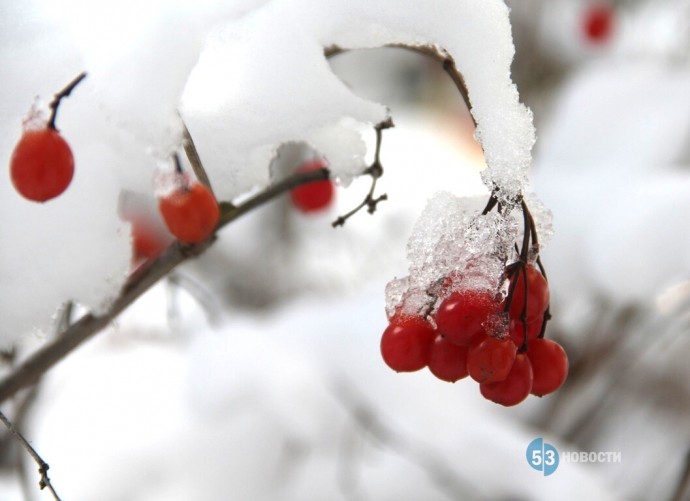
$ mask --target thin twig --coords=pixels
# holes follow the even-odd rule
[[[199,182],[204,185],[213,193],[211,183],[207,173],[202,163],[194,142],[185,122],[181,119],[183,127],[183,137],[184,135],[183,145],[185,152],[194,173]]]
[[[33,384],[46,372],[75,349],[107,326],[123,311],[145,292],[187,259],[200,255],[213,244],[214,236],[206,241],[191,246],[175,242],[159,257],[144,264],[132,274],[120,293],[106,312],[100,315],[86,314],[70,326],[63,334],[44,345],[0,381],[0,403],[11,397],[20,390]],[[295,187],[315,181],[329,179],[330,173],[325,169],[296,174],[274,184],[237,206],[221,203],[222,211],[217,231],[247,213]]]
[[[419,45],[415,46],[399,44],[389,44],[384,47],[401,49],[413,52],[430,58],[440,63],[444,71],[448,74],[462,97],[470,114],[475,126],[477,125],[476,121],[472,115],[468,89],[463,76],[456,66],[453,58],[449,53],[437,46],[425,45]],[[324,49],[324,54],[327,59],[350,51],[351,49],[342,48],[336,45],[332,45]]]
[[[387,194],[374,197],[377,181],[383,174],[383,168],[380,159],[380,155],[382,140],[382,131],[389,128],[394,127],[391,117],[376,125],[375,129],[376,133],[376,144],[374,160],[370,166],[362,172],[363,174],[371,176],[372,182],[369,191],[363,201],[353,209],[347,213],[338,217],[332,224],[333,227],[343,226],[348,219],[367,206],[367,212],[373,214],[377,208],[379,202],[387,200]]]
[[[14,426],[10,420],[0,411],[0,420],[21,444],[37,464],[40,477],[39,486],[41,490],[48,488],[56,501],[61,501],[50,481],[48,474],[49,465],[45,462],[19,431]]]
[[[49,104],[51,111],[48,122],[48,128],[55,130],[57,130],[55,122],[57,113],[61,100],[66,97],[69,96],[74,89],[86,76],[86,72],[82,72],[70,82],[67,86],[57,93],[54,96],[52,100]]]

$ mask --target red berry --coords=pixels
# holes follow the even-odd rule
[[[435,317],[438,330],[452,342],[461,346],[468,346],[477,335],[485,333],[484,324],[490,316],[500,311],[500,306],[491,292],[482,290],[461,290],[452,293],[441,303]]]
[[[432,343],[428,365],[429,370],[439,379],[450,382],[454,382],[464,378],[468,375],[467,364],[467,356],[468,348],[459,346],[451,342],[440,333]]]
[[[593,43],[601,44],[607,41],[610,37],[613,30],[614,16],[615,12],[611,6],[603,4],[593,5],[585,11],[582,24],[582,30],[586,39]]]
[[[163,229],[162,231],[154,224],[148,222],[143,219],[135,219],[131,220],[132,246],[133,253],[132,260],[135,265],[143,261],[156,258],[166,249],[171,240],[170,235]]]
[[[182,242],[193,244],[198,243],[208,238],[213,232],[219,220],[220,214],[219,206],[212,192],[205,185],[195,182],[188,186],[178,188],[171,193],[159,199],[159,209],[166,225],[172,234]]]
[[[553,341],[543,338],[529,341],[527,353],[532,365],[534,377],[534,383],[531,391],[534,395],[541,396],[551,393],[559,388],[564,382],[567,376],[568,370],[568,362],[567,355],[561,345]]]
[[[532,265],[528,265],[514,274],[511,278],[510,289],[515,288],[512,296],[510,310],[510,317],[513,319],[520,319],[523,311],[526,307],[526,317],[528,321],[537,320],[542,319],[545,312],[548,307],[550,299],[549,287],[546,280],[539,270]],[[527,297],[525,300],[525,269],[527,280]]]
[[[522,321],[518,319],[514,319],[510,321],[509,333],[510,337],[517,347],[521,347],[524,343],[524,325]],[[541,332],[543,322],[543,318],[540,318],[527,321],[527,336],[528,342],[538,337]]]
[[[486,382],[480,384],[480,393],[487,399],[505,406],[513,406],[523,401],[531,393],[533,382],[533,373],[531,364],[529,359],[523,352],[516,355],[513,366],[504,380],[496,382]]]
[[[329,206],[334,198],[334,183],[330,180],[320,180],[299,186],[291,190],[291,196],[292,202],[296,208],[305,213],[317,212]],[[327,165],[322,160],[318,159],[301,165],[296,171],[296,173],[305,173],[323,168]]]
[[[424,319],[418,316],[404,315],[395,314],[382,336],[380,347],[382,356],[386,364],[392,369],[398,372],[412,372],[424,368],[428,363],[432,344],[436,335],[435,328]]]
[[[58,131],[49,127],[41,129],[25,131],[14,150],[10,162],[10,173],[12,182],[16,190],[24,197],[32,201],[43,202],[56,197],[65,191],[71,182],[74,172],[74,160],[70,147]]]
[[[470,376],[476,381],[480,383],[485,383],[501,381],[506,378],[509,373],[516,358],[517,347],[510,338],[506,338],[500,339],[492,337],[487,337],[477,344],[469,347],[467,362],[468,371]]]

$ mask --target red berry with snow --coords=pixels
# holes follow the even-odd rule
[[[169,194],[159,199],[159,209],[165,223],[170,232],[180,241],[191,244],[198,243],[206,239],[213,233],[219,220],[220,210],[217,202],[212,192],[206,186],[194,181],[191,185],[179,187]]]
[[[385,363],[392,369],[398,372],[411,372],[419,370],[427,366],[429,359],[432,344],[436,336],[436,332],[431,324],[422,317],[395,313],[382,336],[380,346],[382,356]]]
[[[135,266],[140,263],[147,260],[156,258],[163,253],[172,240],[169,233],[154,224],[147,221],[143,218],[131,219],[132,251],[133,252],[132,261]]]
[[[487,399],[499,404],[506,406],[514,406],[526,399],[532,389],[533,383],[533,373],[531,364],[529,358],[523,353],[519,353],[516,357],[510,371],[503,380],[495,382],[485,382],[480,384],[480,393]]]
[[[335,192],[334,183],[330,180],[318,180],[292,189],[290,194],[293,205],[299,210],[306,213],[318,212],[328,207],[333,201]],[[301,165],[296,171],[296,173],[302,173],[311,172],[320,169],[325,168],[327,164],[322,160],[318,159]]]
[[[14,150],[10,162],[10,176],[15,189],[24,197],[32,201],[43,202],[54,198],[63,193],[71,183],[74,172],[74,161],[71,149],[59,132],[53,128],[47,127],[41,129],[25,131]]]
[[[500,306],[491,292],[483,290],[460,290],[452,293],[442,302],[435,316],[435,320],[439,331],[452,342],[461,346],[468,346],[477,335],[485,334],[484,326],[488,319],[500,311]]]

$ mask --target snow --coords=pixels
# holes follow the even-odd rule
[[[40,208],[24,202],[5,184],[2,189],[3,212],[14,217],[4,221],[4,236],[14,244],[0,256],[3,266],[0,294],[13,298],[3,304],[2,344],[9,345],[35,327],[44,330],[52,312],[62,301],[74,300],[98,311],[116,295],[129,271],[129,226],[117,217],[120,189],[143,194],[151,191],[155,171],[180,144],[181,124],[178,111],[187,123],[220,199],[232,199],[269,182],[269,165],[280,144],[291,141],[307,143],[326,158],[335,176],[346,186],[366,165],[362,128],[383,121],[388,113],[384,105],[359,97],[333,74],[323,52],[324,47],[360,48],[395,43],[426,44],[442,47],[453,56],[467,83],[479,140],[486,155],[485,183],[502,187],[501,197],[514,200],[524,185],[534,134],[529,111],[520,103],[509,73],[513,52],[507,8],[497,0],[444,1],[431,10],[411,1],[353,2],[292,0],[186,3],[155,0],[119,2],[110,6],[76,0],[53,2],[38,0],[18,6],[5,6],[3,32],[6,40],[0,59],[10,79],[2,116],[2,150],[6,161],[19,132],[19,125],[38,92],[45,100],[84,68],[89,76],[62,105],[58,125],[75,152],[77,172],[74,183],[62,198]],[[56,287],[38,287],[46,276]],[[44,244],[59,241],[60,247]],[[23,264],[29,255],[32,265]]]
[[[545,250],[545,256],[556,255],[570,266],[555,268],[552,279],[575,295],[602,293],[618,303],[637,301],[654,296],[687,277],[690,270],[687,254],[688,243],[685,231],[673,231],[682,227],[690,179],[683,167],[683,153],[690,128],[690,103],[686,92],[690,78],[687,68],[663,61],[639,62],[617,61],[613,63],[597,63],[577,72],[561,92],[543,135],[543,140],[535,166],[534,185],[550,209],[570,223],[555,235],[551,246]],[[620,256],[630,256],[628,265],[621,265]],[[609,130],[615,130],[616,134],[603,134]]]
[[[400,307],[402,312],[409,315],[421,315],[430,310],[443,289],[482,289],[494,291],[498,290],[505,262],[500,258],[510,250],[515,234],[513,220],[494,213],[481,215],[482,206],[486,203],[487,196],[458,197],[448,192],[439,192],[433,196],[415,224],[407,248],[409,267],[409,276],[404,282],[408,289],[401,294],[398,289],[401,283],[396,281],[394,286],[388,288],[387,309],[389,313]],[[451,286],[443,282],[451,277],[456,277]]]
[[[169,331],[164,319],[145,335],[137,331],[141,321],[150,316],[152,303],[136,307],[122,318],[119,325],[62,364],[42,390],[34,440],[50,463],[54,484],[65,499],[141,500],[214,499],[337,499],[349,491],[379,499],[391,496],[421,499],[524,497],[530,499],[617,499],[603,481],[582,466],[572,464],[560,471],[558,480],[539,478],[524,461],[524,449],[537,432],[499,411],[493,404],[480,401],[475,385],[442,384],[425,373],[403,376],[391,372],[379,361],[374,332],[382,331],[385,320],[380,309],[380,288],[374,283],[357,294],[330,300],[303,298],[283,305],[264,318],[239,314],[219,329],[208,330],[189,301],[183,302],[187,335],[160,342],[149,336]],[[161,308],[164,294],[160,288],[151,291]],[[450,474],[447,484],[434,476],[440,472]],[[75,414],[74,402],[89,402]]]
[[[323,55],[323,48],[335,45],[347,49],[382,46],[388,44],[439,45],[453,56],[468,85],[473,113],[478,123],[477,136],[484,148],[489,168],[485,174],[486,184],[501,186],[506,200],[515,198],[523,187],[534,137],[530,113],[520,102],[509,72],[513,51],[506,9],[500,2],[488,1],[443,2],[431,11],[415,2],[341,2],[333,0],[317,3],[289,0],[271,2],[253,13],[212,32],[185,89],[182,112],[193,134],[201,137],[199,147],[212,179],[220,186],[221,195],[231,198],[268,179],[267,165],[279,144],[291,141],[304,141],[316,148],[327,158],[334,174],[346,183],[364,168],[360,151],[343,159],[343,144],[335,138],[352,135],[351,126],[341,121],[346,116],[356,122],[373,125],[384,121],[387,115],[385,107],[356,96],[332,73]],[[280,82],[280,92],[274,92],[276,82]],[[493,64],[485,64],[489,54]],[[443,10],[444,16],[432,15]]]
[[[334,207],[309,218],[295,213],[286,196],[227,227],[209,252],[178,270],[99,336],[66,359],[45,377],[24,429],[51,468],[51,477],[64,499],[475,499],[614,499],[670,497],[687,451],[687,222],[688,165],[687,33],[677,9],[687,1],[627,5],[612,46],[598,48],[549,44],[570,71],[541,132],[532,185],[524,182],[534,135],[528,110],[520,104],[509,73],[513,51],[506,7],[498,1],[440,1],[434,11],[421,2],[305,1],[165,2],[165,15],[157,16],[163,1],[120,2],[116,7],[67,0],[0,4],[0,59],[5,85],[0,106],[0,147],[6,162],[37,93],[45,100],[83,69],[90,75],[63,104],[58,124],[77,154],[77,178],[64,197],[44,205],[28,204],[0,182],[4,243],[0,248],[1,339],[9,344],[39,325],[43,332],[23,338],[27,345],[39,345],[58,304],[70,298],[98,310],[118,288],[130,268],[129,210],[151,212],[156,174],[179,139],[178,107],[188,124],[216,188],[227,197],[243,196],[284,173],[273,156],[285,140],[307,145],[334,165],[341,184]],[[551,334],[560,337],[582,370],[561,393],[507,410],[482,399],[473,383],[444,384],[424,372],[403,375],[390,372],[379,358],[378,343],[388,314],[414,281],[417,305],[425,305],[427,284],[515,238],[514,218],[477,217],[494,182],[501,184],[507,197],[523,190],[537,224],[554,300]],[[467,82],[488,170],[468,148],[463,126],[441,116],[395,109],[388,97],[360,92],[361,73],[354,78],[329,70],[350,55],[324,61],[322,46],[365,47],[400,41],[438,44],[450,51]],[[525,464],[525,446],[540,435],[560,450],[622,450],[622,464],[562,464],[552,477],[544,477]],[[348,178],[373,160],[373,124],[390,114],[398,126],[384,132],[382,159],[385,172],[376,191],[390,195],[373,216],[362,212],[334,231],[329,222],[361,202],[370,180]],[[572,4],[570,23],[584,2],[549,2],[539,30],[573,45],[572,27],[557,22],[557,5]],[[1,474],[0,498],[23,499],[17,476]],[[366,67],[367,78],[385,73],[380,60]],[[480,276],[498,276],[483,262]],[[25,456],[30,483],[36,467]]]

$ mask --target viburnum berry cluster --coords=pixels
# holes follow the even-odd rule
[[[506,406],[517,405],[530,395],[542,396],[557,390],[565,381],[568,370],[567,355],[560,344],[545,338],[546,326],[550,316],[550,292],[544,269],[538,254],[538,240],[536,226],[524,200],[520,204],[524,216],[523,241],[515,260],[505,265],[496,290],[468,287],[460,275],[453,273],[440,279],[440,285],[435,288],[433,305],[421,311],[412,313],[401,307],[394,311],[381,338],[381,354],[386,364],[395,371],[403,372],[417,371],[427,367],[436,378],[450,382],[455,382],[468,376],[479,383],[480,392],[485,398]],[[500,205],[493,195],[481,216]]]

